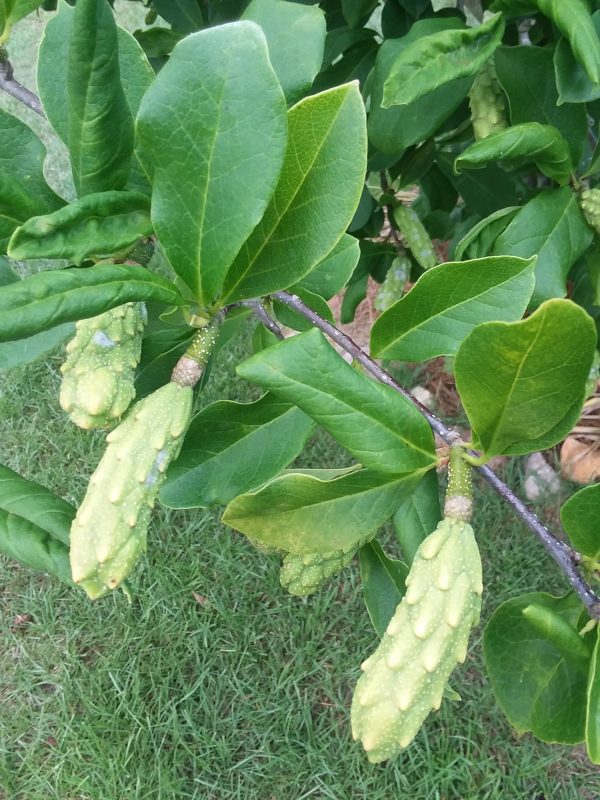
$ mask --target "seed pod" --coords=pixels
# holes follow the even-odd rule
[[[410,206],[397,205],[393,212],[395,222],[407,246],[418,263],[425,270],[436,266],[437,259],[431,239],[415,210]]]
[[[595,188],[593,189],[586,189],[581,192],[579,197],[581,210],[588,224],[598,233],[600,233],[600,189]]]
[[[107,437],[108,447],[90,481],[89,487],[71,528],[71,564],[73,579],[94,599],[119,586],[133,568],[146,547],[146,537],[151,511],[168,465],[178,454],[191,418],[193,393],[191,388],[171,382],[136,403],[121,423]]]
[[[375,653],[362,664],[363,674],[357,684],[352,703],[352,720],[353,738],[361,740],[371,762],[384,761],[409,745],[432,709],[439,709],[449,677],[456,665],[465,661],[470,630],[479,620],[482,590],[480,557],[471,526],[465,522],[448,518],[442,520],[435,531],[426,538],[419,548],[406,581],[407,592],[397,609]]]
[[[496,76],[495,68],[492,60],[490,59],[477,75],[469,93],[471,117],[475,139],[480,140],[507,127],[505,96]]]
[[[411,263],[406,255],[402,255],[395,258],[387,272],[386,276],[377,293],[374,303],[375,309],[381,312],[385,311],[401,298],[403,294],[404,287],[410,276],[410,271]]]
[[[345,549],[340,549],[322,553],[315,553],[303,555],[288,553],[284,556],[280,574],[280,584],[293,595],[302,596],[310,595],[319,589],[327,579],[343,570],[352,560],[359,549],[369,539],[365,539]]]
[[[77,322],[75,337],[67,344],[67,358],[61,369],[63,376],[60,394],[60,404],[75,424],[84,429],[109,427],[119,419],[129,406],[135,395],[134,384],[134,372],[140,358],[143,330],[146,319],[146,312],[143,303],[128,303],[95,317]]]

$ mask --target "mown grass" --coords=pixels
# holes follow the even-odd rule
[[[446,705],[430,719],[410,750],[389,764],[371,767],[349,735],[349,704],[361,661],[377,643],[364,609],[356,564],[316,596],[302,602],[279,588],[277,558],[261,556],[244,538],[219,525],[219,513],[160,511],[154,516],[147,559],[131,580],[132,604],[119,592],[92,605],[81,593],[0,558],[0,799],[7,800],[303,800],[309,798],[336,800],[589,800],[600,797],[600,775],[578,750],[541,744],[528,735],[518,739],[493,701],[482,662],[480,629],[475,633],[469,659],[452,680],[464,701]],[[77,503],[103,448],[102,435],[78,432],[58,408],[58,358],[0,376],[0,461]],[[476,523],[485,564],[485,620],[500,602],[525,590],[565,591],[559,574],[534,540],[487,489],[479,492]],[[255,392],[233,379],[234,364],[247,347],[247,336],[223,353],[204,396],[204,403],[222,397],[247,401]],[[19,77],[32,86],[33,52],[42,24],[35,21],[19,27],[10,50]],[[310,444],[300,463],[313,466],[344,464],[345,456],[327,436],[319,435]],[[68,194],[64,162],[55,161],[49,177]],[[19,110],[45,137],[57,158],[63,156],[42,122]],[[12,101],[0,97],[1,106],[16,108]],[[122,2],[124,13],[138,6]]]

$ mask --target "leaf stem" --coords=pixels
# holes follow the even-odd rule
[[[572,587],[582,601],[591,617],[600,620],[600,598],[582,576],[578,568],[581,561],[581,555],[552,533],[509,487],[488,466],[481,464],[474,464],[478,472],[513,510],[520,519],[536,536],[561,570]],[[306,318],[361,364],[363,368],[385,385],[389,386],[412,402],[428,421],[432,429],[449,445],[464,445],[458,432],[448,427],[434,414],[355,343],[352,339],[310,308],[298,297],[285,291],[278,291],[272,296]],[[476,461],[480,456],[475,453],[469,453],[470,457]]]

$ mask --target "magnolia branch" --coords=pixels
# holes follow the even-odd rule
[[[0,47],[0,89],[4,91],[41,116],[45,117],[39,97],[17,81],[14,77],[13,68],[11,63],[6,56],[6,51]]]
[[[579,572],[580,554],[554,535],[540,520],[488,466],[476,466],[477,470],[537,537],[564,574],[572,587],[583,602],[592,618],[600,619],[600,598]],[[346,334],[308,307],[299,297],[281,290],[271,295],[303,316],[324,333],[341,348],[352,356],[367,371],[382,383],[389,386],[413,403],[428,421],[432,429],[449,445],[462,443],[460,434],[446,425],[363,350]]]

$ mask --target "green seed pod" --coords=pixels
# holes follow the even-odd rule
[[[146,537],[151,511],[168,465],[178,454],[191,418],[193,394],[192,388],[171,382],[136,403],[123,420],[107,437],[108,447],[91,479],[86,495],[72,524],[70,557],[73,579],[94,599],[120,585],[131,571],[146,548]]]
[[[402,255],[395,258],[390,267],[383,282],[380,287],[375,298],[374,305],[376,310],[383,312],[390,307],[402,297],[403,293],[404,287],[410,276],[410,271],[411,263],[406,255]]]
[[[79,321],[76,327],[76,336],[67,344],[67,358],[61,369],[63,376],[60,394],[60,404],[75,424],[84,429],[109,427],[121,417],[135,396],[134,373],[140,357],[143,330],[146,319],[146,312],[143,303],[128,303],[95,317]]]
[[[470,523],[446,517],[420,545],[406,581],[407,592],[397,609],[375,653],[362,664],[363,674],[358,681],[352,703],[352,720],[353,738],[361,740],[370,761],[374,763],[384,761],[409,745],[432,709],[439,709],[449,677],[456,665],[465,660],[471,627],[478,622],[481,604],[482,580],[480,555]]]
[[[393,212],[395,222],[407,246],[418,263],[425,270],[436,266],[437,259],[432,242],[416,211],[412,207],[397,205]]]
[[[321,553],[315,553],[303,555],[288,553],[284,556],[280,574],[280,584],[292,594],[298,596],[307,596],[318,590],[328,578],[342,571],[352,560],[359,549],[367,540],[367,538],[347,548]]]
[[[495,68],[492,60],[490,59],[477,75],[469,93],[471,117],[475,139],[480,140],[507,127],[505,96],[496,76]]]
[[[593,189],[587,189],[581,192],[579,198],[581,210],[588,224],[598,233],[600,233],[600,189],[595,188]]]

